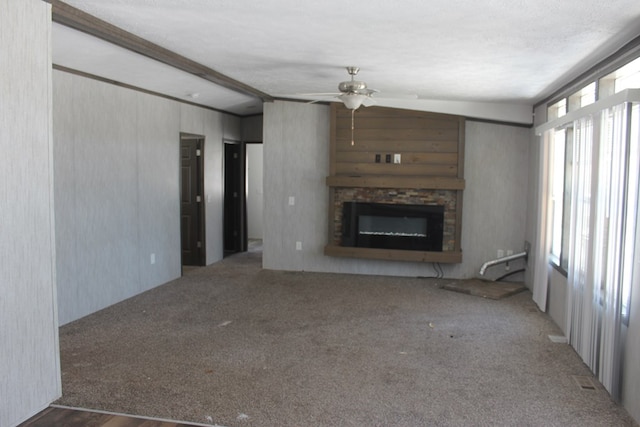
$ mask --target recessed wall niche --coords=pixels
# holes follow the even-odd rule
[[[335,102],[331,107],[330,158],[330,173],[326,180],[330,190],[328,243],[325,248],[325,255],[333,256],[395,260],[452,263],[462,263],[462,254],[460,241],[462,222],[462,196],[464,188],[464,118],[459,116],[377,107],[361,108],[355,111],[353,135],[351,125],[351,111]],[[429,251],[406,249],[387,249],[355,247],[342,240],[343,210],[345,202],[381,203],[395,205],[411,205],[442,206],[444,210],[444,223],[442,229],[442,251]]]

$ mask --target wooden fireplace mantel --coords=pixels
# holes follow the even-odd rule
[[[323,252],[328,256],[400,261],[449,263],[462,263],[461,237],[462,219],[462,195],[465,187],[464,172],[464,150],[465,122],[463,117],[451,115],[376,107],[361,108],[355,111],[353,136],[351,125],[351,112],[340,103],[333,103],[331,107],[330,151],[330,172],[325,181],[330,190],[328,243]],[[343,247],[336,239],[336,225],[334,219],[336,215],[336,192],[351,189],[387,189],[391,192],[401,192],[415,190],[449,191],[454,193],[455,203],[455,212],[448,215],[454,217],[453,246],[441,252],[427,252],[407,250]],[[399,163],[393,162],[397,156],[401,157]]]
[[[386,176],[350,176],[341,175],[337,176],[329,176],[325,179],[328,187],[344,187],[381,188],[412,189],[418,188],[427,189],[463,190],[466,187],[464,179],[445,177],[417,176],[396,176],[392,175]]]
[[[337,245],[326,245],[324,249],[324,254],[328,256],[358,258],[397,261],[424,262],[449,263],[458,263],[462,262],[462,253],[453,251],[437,252],[389,249],[362,248],[354,247],[345,247]]]

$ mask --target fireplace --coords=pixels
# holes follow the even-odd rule
[[[342,246],[357,247],[441,252],[443,248],[443,238],[444,206],[434,205],[394,204],[353,202],[344,202],[342,220]]]

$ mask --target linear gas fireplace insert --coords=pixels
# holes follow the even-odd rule
[[[443,236],[444,206],[434,205],[389,204],[379,203],[345,202],[343,206],[342,231],[342,246],[425,251],[443,251]]]

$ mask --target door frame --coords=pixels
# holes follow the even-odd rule
[[[198,218],[198,241],[201,242],[197,265],[202,266],[206,266],[206,245],[205,210],[204,161],[205,137],[204,135],[193,134],[184,132],[180,132],[178,162],[181,169],[181,160],[180,145],[183,140],[198,140],[200,153],[197,157],[197,192],[199,193],[201,201],[197,204]],[[179,173],[179,206],[182,200],[181,194],[182,190],[182,173]],[[182,261],[182,226],[180,226],[181,240],[180,249],[181,269],[184,265]],[[180,225],[182,219],[182,213],[180,213]],[[182,211],[182,207],[180,206],[180,212]]]

